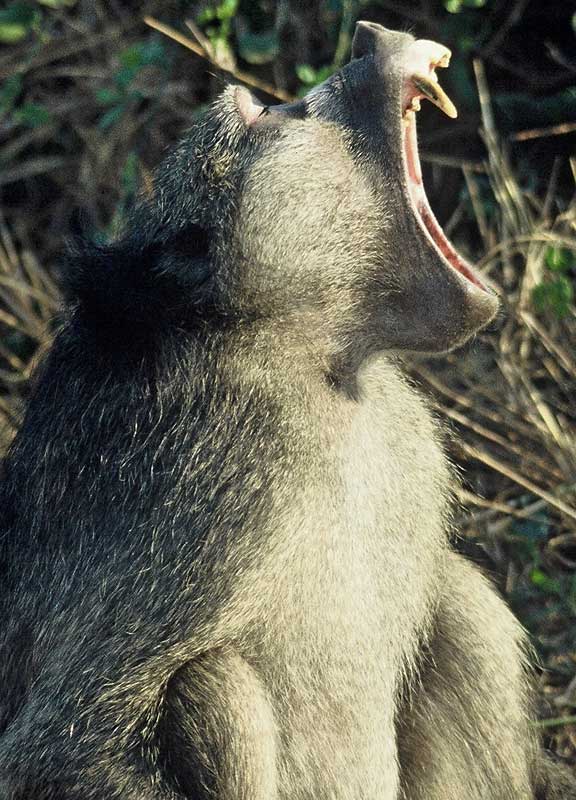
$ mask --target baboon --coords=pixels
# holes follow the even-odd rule
[[[462,344],[494,317],[498,301],[443,236],[424,195],[416,145],[415,109],[426,96],[452,116],[455,110],[436,79],[435,68],[448,65],[446,48],[368,23],[358,23],[350,63],[299,102],[266,108],[241,87],[230,86],[159,169],[151,195],[138,201],[122,235],[108,244],[76,241],[63,271],[68,311],[37,381],[22,428],[6,459],[1,495],[0,799],[5,800],[555,800],[576,798],[572,777],[542,754],[532,732],[527,648],[521,628],[480,572],[450,546],[452,477],[436,421],[402,370],[402,353],[444,351]]]

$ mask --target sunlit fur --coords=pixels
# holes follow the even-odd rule
[[[414,242],[392,171],[375,182],[371,151],[346,125],[354,111],[336,85],[313,96],[307,117],[246,127],[231,87],[165,163],[156,177],[153,199],[140,202],[120,239],[107,245],[76,242],[64,273],[69,305],[60,331],[39,375],[24,423],[6,461],[0,494],[2,590],[0,602],[0,800],[536,800],[569,800],[576,797],[571,777],[548,764],[533,741],[524,634],[486,579],[452,550],[449,540],[452,474],[442,449],[439,426],[403,373],[394,341],[417,348],[426,333],[431,350],[448,347],[476,332],[481,316],[458,306],[459,288],[434,260],[425,268],[425,244]],[[384,125],[396,125],[395,107],[382,110]],[[353,61],[349,78],[360,81],[364,67]],[[423,284],[438,292],[422,296]]]

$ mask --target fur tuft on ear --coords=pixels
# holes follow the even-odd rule
[[[132,233],[110,244],[99,244],[84,235],[78,236],[68,244],[68,255],[63,264],[62,281],[65,297],[82,314],[97,323],[127,327],[144,326],[153,327],[164,321],[191,319],[200,316],[213,300],[212,265],[209,252],[210,238],[208,231],[195,224],[178,231],[166,233],[158,231],[151,235]]]

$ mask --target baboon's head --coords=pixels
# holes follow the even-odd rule
[[[361,21],[355,32],[351,62],[298,102],[264,107],[246,88],[230,86],[158,171],[152,197],[141,203],[123,240],[86,258],[76,288],[87,309],[145,326],[156,326],[160,320],[270,320],[279,330],[285,325],[330,352],[358,361],[374,350],[443,351],[462,344],[494,316],[498,301],[447,240],[430,209],[423,187],[416,138],[415,114],[421,100],[426,97],[451,117],[457,113],[437,81],[435,69],[447,66],[450,54],[443,46]]]

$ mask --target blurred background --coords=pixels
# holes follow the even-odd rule
[[[228,81],[247,83],[266,104],[303,94],[347,61],[355,20],[362,18],[441,42],[453,49],[452,67],[440,77],[460,112],[455,122],[427,103],[418,117],[426,192],[448,236],[489,278],[502,297],[502,312],[495,323],[464,350],[440,359],[415,358],[410,366],[414,380],[426,390],[447,431],[449,452],[463,479],[456,519],[460,548],[485,567],[528,630],[539,656],[540,724],[548,747],[576,764],[576,313],[574,290],[576,271],[576,19],[574,4],[556,0],[230,0],[219,2],[122,2],[115,0],[17,0],[0,5],[0,456],[18,428],[34,368],[59,320],[58,259],[78,211],[97,237],[108,237],[120,229],[124,212],[165,152]]]

